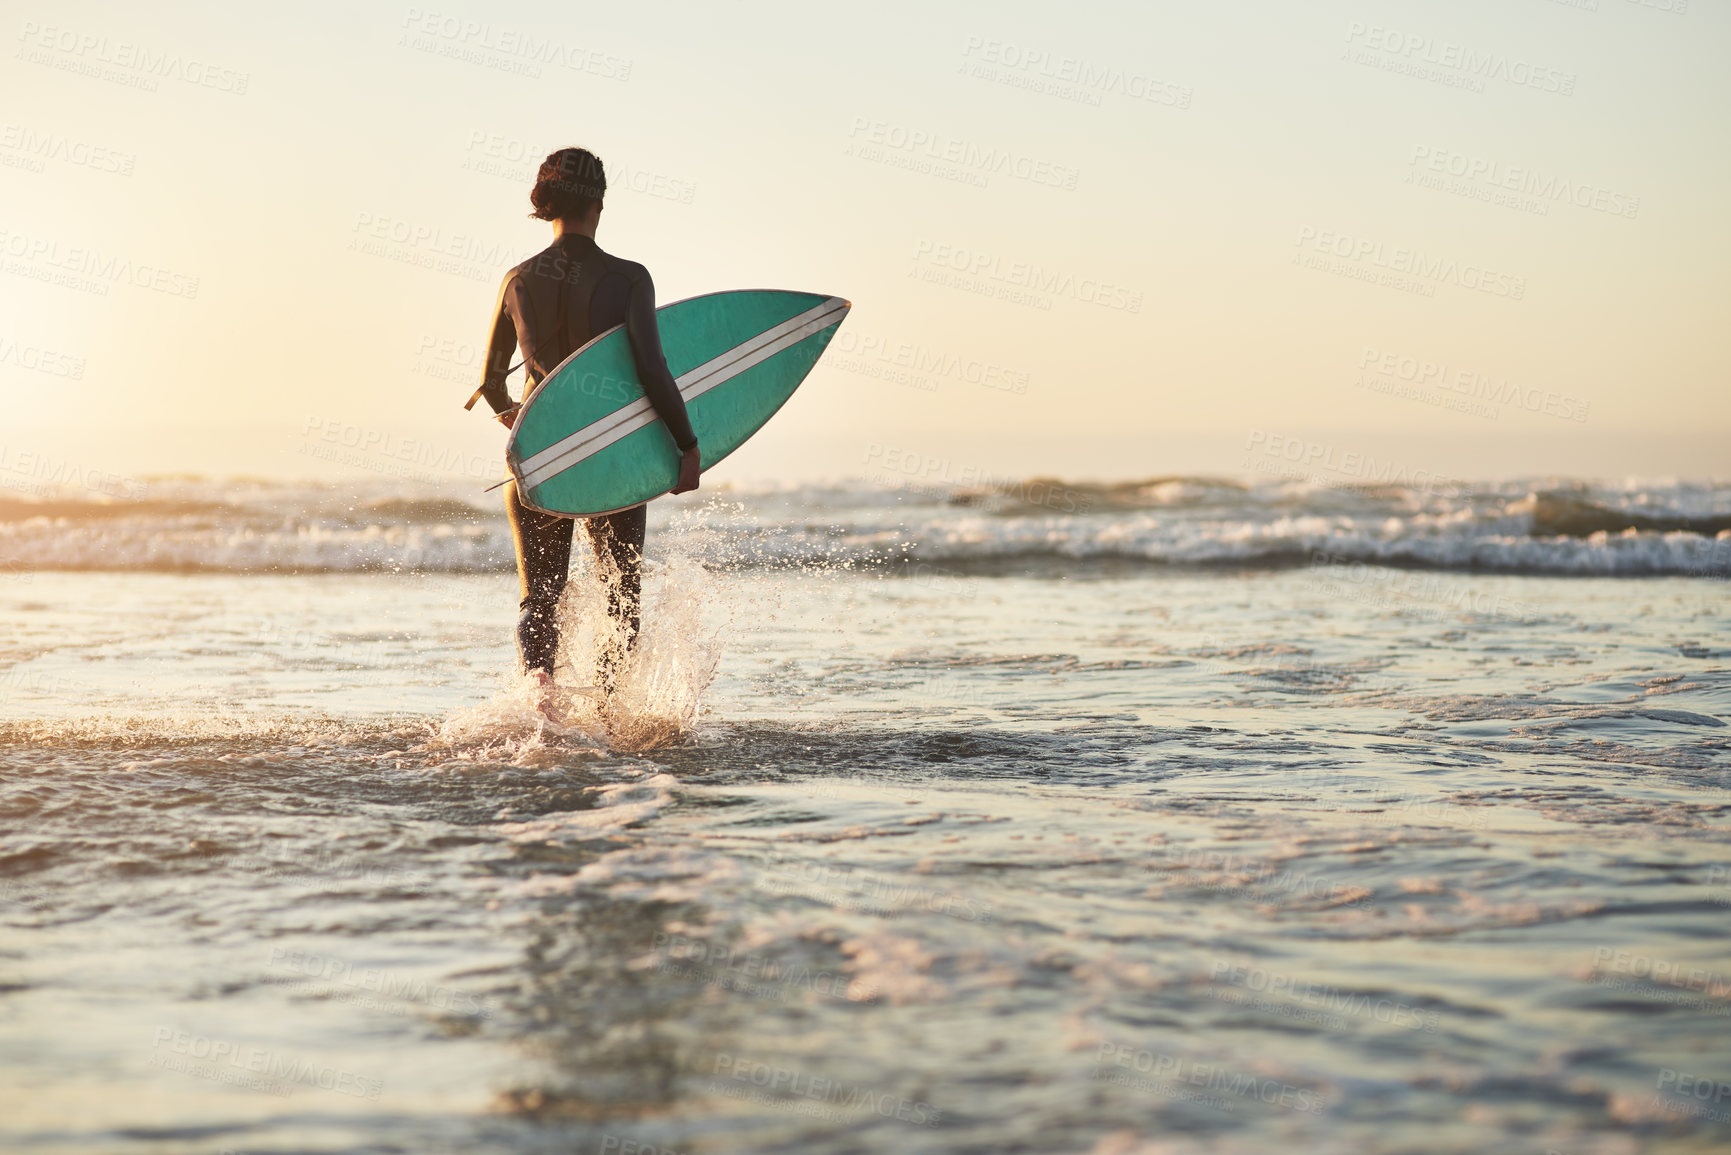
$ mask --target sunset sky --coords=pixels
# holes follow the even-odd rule
[[[503,430],[465,411],[501,273],[551,239],[526,213],[535,163],[549,149],[578,143],[602,156],[613,183],[597,240],[652,270],[662,302],[725,288],[774,287],[837,293],[856,303],[842,336],[788,408],[716,478],[848,477],[884,447],[1009,473],[1111,478],[1190,472],[1248,475],[1273,438],[1392,456],[1458,475],[1725,475],[1731,419],[1730,69],[1731,12],[1708,0],[1040,4],[381,5],[312,1],[295,5],[6,3],[0,230],[0,453],[43,453],[116,473],[357,477],[391,454],[432,455],[454,487],[494,480]]]

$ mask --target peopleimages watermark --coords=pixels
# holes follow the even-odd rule
[[[536,179],[541,162],[556,149],[544,142],[528,142],[518,138],[482,129],[469,131],[463,169],[529,186]],[[625,191],[688,205],[693,203],[697,186],[694,180],[643,168],[610,155],[603,158],[609,194]]]
[[[1435,1032],[1441,1023],[1439,1014],[1396,999],[1349,992],[1242,961],[1216,958],[1211,962],[1210,983],[1236,988],[1230,991],[1210,990],[1210,996],[1284,1017],[1298,1017],[1289,1012],[1301,1007],[1305,1014],[1326,1017],[1325,1025],[1334,1030],[1346,1025],[1343,1016],[1366,1019],[1407,1030]],[[1240,997],[1242,992],[1267,998]]]
[[[7,365],[48,375],[76,380],[82,379],[85,368],[85,358],[0,335],[0,366]]]
[[[1596,948],[1585,975],[1586,980],[1613,990],[1641,993],[1646,997],[1690,1007],[1716,1015],[1731,1015],[1731,978],[1700,967],[1642,953],[1602,946]],[[1652,990],[1655,986],[1669,989],[1662,992]]]
[[[1669,1067],[1660,1067],[1656,1074],[1653,1103],[1669,1114],[1685,1115],[1720,1123],[1731,1123],[1731,1081],[1682,1071]]]
[[[989,147],[935,130],[908,126],[864,116],[854,116],[843,155],[985,188],[994,175],[1074,192],[1079,178],[1079,169],[998,146]]]
[[[251,74],[166,50],[160,50],[83,31],[24,20],[18,38],[23,46],[16,58],[44,66],[151,92],[159,91],[159,81],[170,80],[234,95],[246,95]]]
[[[1098,1045],[1092,1078],[1174,1099],[1188,1100],[1231,1111],[1247,1100],[1318,1116],[1326,1109],[1327,1100],[1318,1090],[1232,1069],[1219,1063],[1208,1063],[1157,1051],[1104,1042]],[[1222,1092],[1235,1097],[1229,1100],[1207,1092]],[[1135,1075],[1151,1076],[1142,1080]]]
[[[1093,306],[1131,313],[1140,313],[1145,294],[1099,279],[1026,261],[1006,260],[998,254],[962,246],[920,239],[916,244],[911,277],[1049,311],[1052,297],[1062,297]]]
[[[539,78],[545,65],[573,72],[621,82],[629,81],[633,63],[630,59],[511,26],[408,7],[402,22],[398,46],[506,72]]]
[[[793,855],[780,855],[765,859],[766,872],[759,886],[777,894],[802,894],[822,899],[834,906],[880,914],[913,911],[939,914],[970,922],[991,923],[994,908],[967,895],[910,884],[902,880],[866,870],[813,861]]]
[[[106,296],[111,285],[120,284],[188,299],[197,298],[200,279],[156,264],[137,263],[126,257],[85,246],[64,246],[56,239],[0,228],[0,254],[5,272],[46,284]]]
[[[1387,246],[1380,241],[1305,225],[1300,228],[1294,244],[1303,250],[1293,261],[1307,267],[1432,297],[1438,284],[1449,284],[1509,300],[1523,300],[1526,288],[1526,279],[1472,263],[1463,263],[1452,258],[1432,257],[1418,250],[1401,246]]]
[[[382,1080],[263,1047],[247,1045],[164,1026],[155,1028],[150,1066],[284,1097],[293,1093],[296,1084],[359,1098],[377,1101],[383,1090]]]
[[[876,466],[879,472],[864,478],[872,483],[898,488],[920,487],[935,495],[947,495],[953,486],[984,490],[991,494],[1032,505],[1044,506],[1063,513],[1085,513],[1092,504],[1091,495],[1056,482],[994,478],[980,467],[902,447],[872,442],[865,447],[862,462],[867,467]]]
[[[0,902],[35,905],[50,902],[55,896],[55,891],[45,887],[28,885],[11,882],[0,882]]]
[[[1150,71],[1140,71],[1099,64],[1088,60],[982,36],[968,36],[964,44],[960,69],[962,75],[1051,97],[1097,107],[1102,104],[1104,95],[1120,96],[1128,100],[1182,110],[1189,110],[1194,93],[1190,87],[1160,79]]]
[[[1439,473],[1386,459],[1380,460],[1370,453],[1342,449],[1334,444],[1253,428],[1248,433],[1242,468],[1326,486],[1396,485],[1411,488],[1427,494],[1459,488],[1459,482]],[[1252,454],[1261,454],[1261,459],[1253,462]]]
[[[0,489],[28,492],[45,497],[59,494],[69,490],[128,500],[141,500],[146,496],[148,484],[130,476],[34,450],[19,451],[0,442]]]
[[[987,684],[976,678],[970,678],[957,674],[944,674],[921,685],[916,692],[926,700],[939,704],[986,710],[1001,700],[1000,696]]]
[[[1311,555],[1309,578],[1321,593],[1376,608],[1414,614],[1436,620],[1463,614],[1500,618],[1521,623],[1540,621],[1544,611],[1537,604],[1492,593],[1467,582],[1431,571],[1395,568],[1368,563],[1359,558],[1314,549]]]
[[[400,682],[403,673],[388,643],[376,641],[357,644],[349,638],[287,627],[269,619],[262,619],[254,638],[258,644],[272,647],[281,655],[285,650],[300,661],[326,662],[340,670],[341,681],[345,686],[384,685]],[[305,858],[298,858],[292,867],[269,871],[272,875],[292,877],[297,882],[330,885],[327,879],[308,876],[307,871],[317,869],[321,874],[332,859],[328,854],[315,855],[316,866],[309,866]],[[383,871],[370,868],[367,881],[387,885],[424,885],[432,880],[427,875],[415,876],[394,867]]]
[[[1326,675],[1337,668],[1309,653],[1295,659],[1290,656],[1298,650],[1277,650],[1272,653],[1257,646],[1235,647],[1226,645],[1221,637],[1212,633],[1203,633],[1200,647],[1181,652],[1177,660],[1188,664],[1194,672],[1212,675],[1281,676],[1302,678]],[[1246,668],[1242,663],[1245,658],[1259,658],[1265,655],[1280,658],[1272,666],[1256,665]]]
[[[1709,867],[1707,877],[1707,885],[1717,887],[1722,889],[1731,883],[1731,866],[1724,864],[1714,864]],[[1731,893],[1716,894],[1711,901],[1724,905],[1731,905]],[[1731,541],[1727,541],[1726,546],[1731,549]]]
[[[1364,776],[1331,769],[1306,768],[1282,773],[1281,782],[1283,788],[1307,792],[1326,809],[1351,812],[1356,823],[1391,822],[1424,819],[1477,829],[1489,825],[1489,807],[1468,804],[1453,798],[1407,792],[1394,794],[1380,781],[1368,782]]]
[[[1353,382],[1354,387],[1394,398],[1422,403],[1485,420],[1496,420],[1499,415],[1498,410],[1490,404],[1444,394],[1405,382],[1360,373]]]
[[[360,211],[356,215],[347,246],[350,250],[471,280],[486,281],[502,274],[503,270],[518,262],[518,247],[506,242],[484,240],[474,235],[420,222]]]
[[[0,697],[19,691],[38,697],[68,697],[89,695],[91,688],[88,684],[74,681],[63,676],[35,670],[25,670],[14,667],[0,672],[0,691],[6,691]],[[27,571],[23,571],[22,580],[28,581],[32,575]]]
[[[484,347],[476,343],[423,333],[417,343],[415,360],[410,371],[441,380],[465,383],[471,387],[480,380],[485,351]]]
[[[838,1001],[871,1003],[880,996],[875,987],[859,983],[845,972],[810,968],[802,965],[788,965],[760,952],[740,952],[718,943],[664,931],[655,934],[652,947],[661,957],[655,968],[659,973],[694,979],[747,996],[785,1001],[803,992]]]
[[[940,591],[965,599],[972,599],[978,596],[980,589],[978,583],[969,580],[970,575],[910,558],[905,558],[885,574],[885,578],[892,578],[916,586]]]
[[[409,889],[423,889],[433,884],[433,876],[425,872],[409,870],[394,864],[383,866],[356,853],[343,853],[326,848],[320,848],[310,853],[299,853],[289,864],[262,859],[263,867],[258,873],[276,882],[328,891],[347,886],[357,881],[368,885]]]
[[[405,1003],[417,1003],[440,1011],[489,1019],[497,1008],[496,999],[483,999],[453,987],[375,967],[358,967],[351,962],[314,952],[271,947],[266,966],[316,981],[298,983],[294,991],[390,1013],[403,1013]]]
[[[986,358],[959,354],[943,348],[843,328],[831,341],[824,364],[837,370],[890,381],[927,391],[936,391],[942,378],[1018,395],[1026,395],[1031,374],[1026,371],[1014,369]]]
[[[1247,856],[1200,849],[1191,849],[1149,865],[1150,870],[1207,872],[1211,877],[1187,880],[1186,885],[1194,888],[1235,891],[1282,892],[1318,901],[1325,907],[1361,907],[1372,897],[1372,891],[1360,885],[1344,883],[1279,864]]]
[[[597,1155],[685,1155],[676,1149],[662,1147],[654,1143],[611,1134],[605,1134],[597,1151]]]
[[[1701,542],[1694,551],[1695,558],[1680,571],[1683,575],[1721,581],[1731,580],[1731,534]],[[1705,657],[1706,653],[1699,653],[1691,656]],[[1722,871],[1723,867],[1713,868]]]
[[[1415,145],[1409,157],[1406,181],[1424,187],[1521,209],[1539,215],[1549,215],[1551,203],[1566,203],[1576,207],[1628,219],[1636,219],[1641,199],[1586,182],[1574,181],[1527,166],[1511,166],[1499,161],[1426,145]]]
[[[300,453],[318,459],[412,479],[438,481],[441,475],[479,479],[496,478],[504,472],[503,459],[433,442],[340,419],[310,416],[305,419]]]
[[[880,1117],[933,1128],[941,1122],[942,1112],[930,1103],[817,1076],[757,1060],[725,1053],[716,1054],[711,1073],[717,1077],[710,1086],[718,1093],[830,1121],[844,1121],[863,1109]]]
[[[1574,95],[1576,74],[1494,52],[1484,51],[1449,41],[1356,21],[1349,23],[1344,60],[1454,87],[1482,93],[1486,81],[1497,81],[1559,95]]]
[[[1586,422],[1590,403],[1570,395],[1528,387],[1469,368],[1449,366],[1448,362],[1381,349],[1367,345],[1362,347],[1358,365],[1360,373],[1355,385],[1378,392],[1407,397],[1402,388],[1433,389],[1455,394],[1464,402],[1483,402],[1489,405],[1517,407],[1528,412],[1578,422]]]
[[[9,121],[0,126],[0,166],[43,172],[50,161],[122,176],[131,176],[136,160],[134,154],[51,132],[45,132]]]
[[[423,334],[417,345],[417,358],[412,371],[442,380],[459,381],[470,387],[480,380],[485,348],[476,344]],[[641,383],[634,377],[620,377],[589,370],[574,385],[582,394],[603,400],[625,403],[640,399],[643,395]],[[564,276],[566,267],[563,263],[550,261],[548,265],[554,276]],[[581,266],[573,263],[568,267],[575,271]]]

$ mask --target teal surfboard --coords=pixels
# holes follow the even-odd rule
[[[645,395],[622,324],[597,336],[560,363],[521,407],[507,445],[507,462],[524,503],[535,510],[569,516],[594,516],[630,508],[668,492],[677,482],[680,453]],[[656,313],[665,358],[686,403],[705,471],[727,457],[768,421],[804,380],[852,306],[848,300],[820,294],[773,290],[740,290],[702,295],[662,306]]]

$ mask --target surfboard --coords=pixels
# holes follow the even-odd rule
[[[539,511],[569,516],[595,516],[627,509],[667,493],[677,482],[681,454],[643,391],[623,324],[601,333],[560,363],[522,405],[507,443],[506,460],[524,504]],[[836,296],[779,290],[740,290],[707,294],[667,304],[656,311],[663,352],[687,408],[706,470],[723,460],[761,428],[778,411],[807,376],[852,306]]]

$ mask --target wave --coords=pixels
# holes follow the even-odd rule
[[[1525,512],[1533,519],[1531,532],[1535,534],[1581,537],[1602,533],[1620,533],[1628,530],[1691,533],[1703,535],[1717,535],[1731,529],[1731,516],[1687,516],[1676,514],[1657,514],[1605,507],[1573,496],[1556,493],[1536,493],[1510,507],[1511,512]]]
[[[65,500],[50,499],[37,501],[0,500],[0,522],[13,522],[39,519],[81,521],[120,518],[180,518],[203,515],[208,516],[225,514],[232,508],[220,502],[127,500],[96,501],[71,499]]]
[[[1731,576],[1731,486],[1677,483],[1600,487],[1577,483],[1489,485],[1440,492],[1396,486],[1324,487],[1287,481],[1244,484],[1224,479],[1176,476],[1113,484],[1070,483],[1046,477],[974,488],[862,482],[757,489],[724,488],[705,505],[658,503],[650,543],[677,534],[680,551],[715,567],[844,566],[930,580],[973,575],[1174,567],[1268,568],[1304,565],[1353,565],[1538,574]],[[497,499],[375,487],[184,481],[154,486],[150,500],[54,498],[0,502],[0,580],[51,570],[194,572],[392,572],[503,573],[515,568],[509,532]]]

